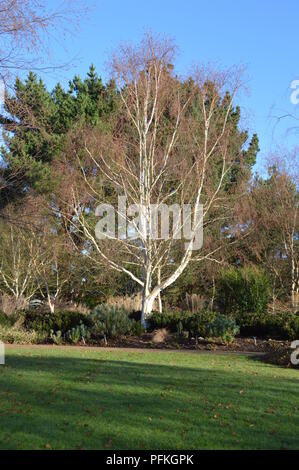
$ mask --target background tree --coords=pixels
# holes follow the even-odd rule
[[[69,23],[77,23],[86,10],[84,3],[80,1],[75,2],[71,0],[63,0],[59,8],[53,9],[50,2],[39,0],[0,0],[0,74],[2,79],[6,82],[19,71],[32,70],[38,66],[42,69],[42,63],[43,55],[47,55],[49,61],[48,48],[49,44],[48,40],[51,32],[60,29],[66,30]]]
[[[298,213],[298,189],[294,175],[299,175],[294,166],[296,160],[292,160],[292,173],[288,171],[283,154],[276,156],[272,159],[269,169],[269,174],[267,179],[256,177],[247,198],[243,200],[244,206],[244,218],[240,215],[247,230],[251,230],[251,234],[246,241],[246,244],[241,245],[244,261],[262,265],[272,277],[273,307],[274,309],[276,297],[285,298],[291,298],[291,304],[294,309],[298,308],[298,265],[299,248],[298,244],[299,236]]]
[[[47,108],[46,94],[41,81],[36,88],[35,98],[39,95],[37,100],[33,99],[34,75],[30,74],[27,86],[27,92],[32,94],[30,102],[23,97],[25,91],[18,79],[16,83],[17,99],[9,100],[8,93],[15,77],[21,75],[26,71],[36,69],[42,70],[53,69],[56,65],[62,68],[63,64],[56,64],[42,68],[42,62],[46,55],[49,64],[50,38],[52,31],[66,31],[71,23],[73,28],[87,11],[83,1],[63,0],[58,8],[52,8],[51,2],[46,2],[42,0],[0,0],[0,94],[2,99],[5,95],[6,103],[4,112],[0,119],[1,129],[8,132],[15,131],[16,127],[22,126],[23,132],[31,130],[31,138],[27,143],[27,154],[30,146],[38,147],[37,137],[32,138],[32,131],[42,130],[48,141],[48,150],[53,142],[50,136],[50,128],[41,120],[41,115]],[[41,172],[46,179],[45,171],[40,162],[41,156],[36,160],[25,161],[26,149],[15,148],[18,154],[19,164],[8,166],[8,162],[1,159],[0,168],[0,206],[7,204],[7,194],[11,197],[21,193],[24,188],[24,173]],[[41,103],[41,110],[37,115],[38,107]],[[57,142],[53,147],[57,148]],[[71,33],[71,28],[67,31]]]
[[[0,239],[0,281],[1,291],[13,297],[15,301],[15,309],[24,308],[35,294],[38,288],[35,280],[34,269],[34,265],[36,261],[37,253],[34,237],[29,232],[12,225],[9,226],[1,224]]]

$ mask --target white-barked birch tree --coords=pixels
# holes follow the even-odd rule
[[[123,46],[112,59],[112,75],[117,84],[119,96],[119,110],[109,129],[102,130],[96,129],[82,131],[78,140],[79,144],[72,149],[79,163],[80,182],[75,176],[71,187],[73,212],[70,222],[72,233],[80,234],[85,240],[84,254],[95,261],[128,276],[139,285],[143,292],[142,315],[143,323],[153,309],[155,301],[160,298],[161,292],[174,283],[192,261],[216,260],[216,255],[221,249],[221,244],[211,250],[201,249],[200,236],[201,228],[226,219],[225,209],[227,202],[225,189],[232,167],[241,161],[240,147],[234,152],[235,125],[233,117],[234,111],[234,100],[240,86],[239,73],[236,69],[222,72],[199,68],[189,77],[182,79],[175,75],[173,65],[175,50],[171,42],[146,36],[139,47]],[[112,225],[107,226],[106,236],[101,239],[96,235],[95,223],[102,224],[109,211],[110,204],[115,206],[118,229],[114,234]],[[102,222],[93,215],[99,205],[95,215],[103,217]]]

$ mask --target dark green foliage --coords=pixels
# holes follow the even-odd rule
[[[239,334],[240,330],[239,326],[237,325],[235,320],[226,316],[218,314],[214,321],[209,325],[209,333],[211,337],[220,338],[226,342],[231,342],[235,336]]]
[[[150,331],[155,329],[166,328],[172,333],[185,337],[220,338],[224,341],[230,341],[240,332],[241,336],[248,337],[270,338],[281,340],[294,340],[299,338],[299,316],[290,313],[270,314],[266,313],[262,314],[253,313],[249,314],[235,313],[234,318],[204,310],[198,313],[184,312],[167,312],[161,313],[155,312],[147,319],[147,326]],[[23,323],[26,330],[35,331],[41,334],[45,334],[57,344],[61,344],[64,340],[75,344],[79,342],[88,343],[92,336],[96,339],[103,336],[114,339],[124,335],[140,336],[145,332],[143,327],[138,319],[132,319],[126,310],[108,306],[100,305],[89,316],[76,312],[58,311],[53,314],[41,312],[34,312],[30,311],[22,313]],[[0,326],[12,326],[20,319],[19,315],[8,316],[0,312]]]
[[[189,312],[173,312],[171,311],[169,312],[166,311],[162,313],[156,312],[152,312],[152,313],[147,320],[147,326],[149,330],[159,329],[163,328],[167,328],[171,333],[176,333],[178,329],[179,322],[181,322],[183,326],[187,325],[190,318],[192,314]]]
[[[267,275],[261,270],[249,267],[243,268],[238,268],[230,267],[222,271],[222,272],[217,284],[217,302],[221,309],[225,313],[240,312],[244,313],[251,312],[262,313],[266,311],[270,298],[271,293],[269,280]]]
[[[96,337],[105,335],[105,337],[110,338],[116,338],[122,335],[130,334],[131,328],[132,320],[129,319],[128,312],[123,309],[117,308],[113,306],[100,305],[95,308],[90,317],[93,323],[92,330],[92,334]]]
[[[23,317],[23,313],[21,312],[16,312],[10,315],[5,314],[5,313],[0,311],[0,325],[3,326],[11,327],[15,325],[15,324],[19,319]]]
[[[55,113],[55,104],[41,79],[40,81],[34,73],[30,72],[24,83],[17,79],[15,85],[15,94],[12,98],[7,98],[5,104],[6,111],[10,114],[11,118],[7,126],[5,123],[5,118],[1,116],[1,120],[4,124],[4,130],[10,131],[4,134],[4,140],[7,147],[2,147],[2,157],[9,166],[9,171],[17,171],[19,175],[18,181],[19,187],[19,191],[22,192],[22,187],[29,184],[40,190],[45,190],[47,184],[49,185],[50,168],[49,164],[61,147],[61,136],[53,130],[51,122]]]
[[[254,336],[262,338],[268,338],[280,340],[295,340],[299,338],[299,316],[291,313],[286,313],[272,314],[266,313],[261,315],[259,314],[254,313],[250,314],[240,314],[236,315],[236,321],[240,328],[240,334],[245,337]]]
[[[5,313],[0,311],[0,325],[3,326],[8,326],[9,324],[9,318]]]
[[[131,320],[130,331],[131,335],[135,336],[140,337],[145,333],[145,330],[142,324],[141,325],[141,321],[135,320]]]
[[[212,312],[204,310],[198,313],[186,312],[165,312],[161,313],[155,312],[148,318],[147,323],[150,330],[166,328],[172,333],[180,333],[180,331],[188,331],[191,336],[208,337],[209,331],[209,325],[216,319],[216,314]]]
[[[216,338],[220,338],[226,341],[230,341],[239,333],[239,329],[234,319],[231,319],[225,316],[206,310],[200,311],[202,312],[192,314],[191,312],[170,312],[160,313],[156,312],[151,315],[148,320],[148,325],[150,329],[167,328],[171,333],[176,333],[180,336],[185,336],[188,332],[189,337]]]
[[[140,311],[133,311],[129,313],[129,318],[132,320],[134,320],[138,322],[139,321],[141,321],[141,316],[142,312]]]
[[[34,330],[41,333],[47,333],[49,337],[52,329],[55,335],[59,331],[61,332],[62,336],[66,335],[68,331],[80,325],[80,323],[87,326],[91,326],[91,321],[89,317],[83,314],[77,312],[65,311],[57,311],[54,313],[49,313],[29,311],[25,313],[24,322],[24,327],[29,330]]]
[[[201,310],[203,311],[194,314],[189,317],[188,322],[186,326],[184,324],[184,330],[188,330],[192,336],[196,336],[200,337],[207,338],[211,337],[211,326],[214,322],[216,318],[216,313],[205,310]]]
[[[216,337],[222,338],[225,341],[230,341],[239,333],[245,337],[255,336],[262,338],[269,338],[281,340],[294,340],[299,338],[299,315],[288,313],[275,314],[261,313],[236,313],[233,318],[207,311],[202,311],[194,314],[187,312],[169,312],[161,313],[155,312],[148,318],[148,326],[151,330],[162,328],[167,328],[170,332],[179,334],[187,331],[192,338],[196,336],[205,338]]]
[[[0,122],[3,126],[4,132],[3,136],[5,144],[1,149],[1,157],[7,165],[5,177],[9,177],[10,173],[18,172],[18,183],[11,190],[14,194],[6,194],[7,199],[22,195],[25,188],[32,188],[41,193],[51,192],[57,182],[52,174],[52,164],[63,150],[67,133],[81,126],[109,126],[109,121],[112,117],[116,106],[117,94],[115,85],[112,81],[105,86],[92,65],[84,81],[77,76],[69,82],[69,88],[66,90],[58,83],[52,92],[48,91],[43,81],[31,72],[24,82],[17,78],[14,89],[14,95],[6,97],[5,106],[5,114],[0,116]]]

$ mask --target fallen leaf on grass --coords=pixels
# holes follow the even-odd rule
[[[106,447],[107,449],[111,447],[112,442],[110,438],[110,441],[109,439],[105,445],[105,449]]]

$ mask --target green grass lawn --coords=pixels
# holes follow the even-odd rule
[[[255,359],[242,356],[226,356],[203,354],[160,352],[136,352],[47,348],[41,349],[15,347],[7,349],[6,366],[0,366],[0,449],[190,449],[299,449],[298,382],[298,371],[264,364]]]

